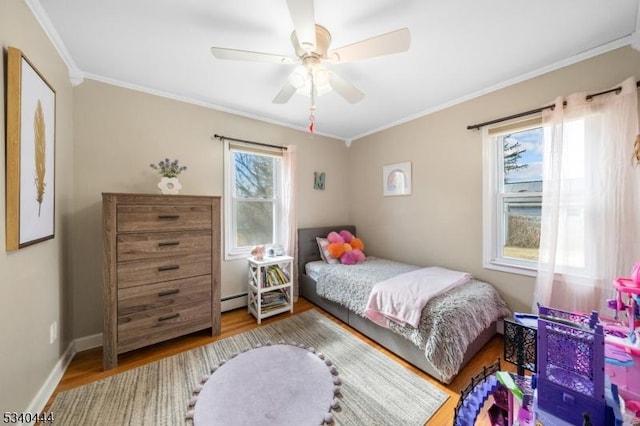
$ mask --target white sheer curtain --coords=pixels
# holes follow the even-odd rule
[[[629,78],[619,85],[621,91],[593,97],[591,101],[586,101],[586,93],[576,93],[566,98],[556,98],[554,108],[543,111],[544,140],[542,217],[541,222],[540,253],[533,308],[537,312],[536,303],[563,309],[584,312],[594,310],[611,315],[605,300],[613,295],[612,280],[620,276],[628,276],[634,263],[640,258],[640,168],[633,164],[634,142],[638,133],[638,97],[635,78]]]
[[[296,149],[296,145],[288,145],[283,153],[283,214],[281,215],[282,221],[280,225],[284,235],[283,242],[285,253],[294,258],[293,267],[293,287],[294,299],[296,302],[298,298],[298,294],[297,247],[297,211],[296,213],[297,188],[296,184],[297,178]]]

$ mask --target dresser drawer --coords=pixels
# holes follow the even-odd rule
[[[187,230],[194,229],[208,229],[212,227],[211,214],[211,206],[201,205],[118,205],[117,210],[117,232],[134,232],[157,231]]]
[[[194,305],[204,301],[211,301],[211,275],[204,275],[202,276],[127,288],[118,291],[118,322],[128,322],[135,318],[137,314],[148,314],[148,311],[156,309],[186,305]]]
[[[117,256],[118,262],[189,254],[196,253],[210,253],[212,248],[211,234],[211,230],[202,230],[198,231],[190,231],[159,233],[125,234],[121,234],[117,236]]]
[[[117,266],[117,287],[120,289],[142,285],[203,275],[212,274],[212,258],[210,253],[196,253],[190,255],[166,257],[154,259],[149,259],[118,263]]]
[[[211,327],[212,323],[211,301],[203,299],[201,302],[155,309],[141,312],[123,317],[118,316],[117,335],[117,352],[121,353],[196,331]]]

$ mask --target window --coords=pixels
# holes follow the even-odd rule
[[[484,266],[488,268],[530,275],[535,275],[539,252],[542,202],[542,162],[544,137],[540,119],[534,119],[484,131],[484,188],[483,192]]]
[[[225,259],[230,259],[246,257],[253,246],[262,244],[267,245],[276,245],[282,243],[280,220],[282,213],[281,203],[282,197],[282,164],[281,151],[275,150],[263,149],[225,142],[225,224]]]

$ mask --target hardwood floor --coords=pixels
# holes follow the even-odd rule
[[[254,317],[243,308],[221,314],[222,334],[214,338],[205,331],[189,335],[120,355],[118,367],[104,372],[102,365],[102,348],[96,348],[76,354],[43,411],[48,411],[56,395],[60,392],[92,382],[206,344],[259,327]],[[448,425],[452,423],[454,409],[458,401],[460,391],[466,387],[471,377],[481,371],[483,366],[492,364],[497,358],[502,357],[503,349],[502,336],[496,335],[458,375],[451,384],[445,386],[380,346],[374,342],[318,308],[317,309],[343,328],[379,350],[420,376],[428,380],[452,396],[429,421],[427,425]],[[294,314],[283,314],[263,320],[262,325],[314,308],[313,304],[301,298],[294,306]],[[502,369],[515,371],[515,366],[502,362]]]

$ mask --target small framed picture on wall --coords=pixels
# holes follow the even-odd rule
[[[314,172],[314,189],[323,190],[325,189],[325,172]]]
[[[399,163],[383,166],[383,192],[384,196],[392,196],[411,195],[412,189],[411,162],[402,162],[404,163]]]

